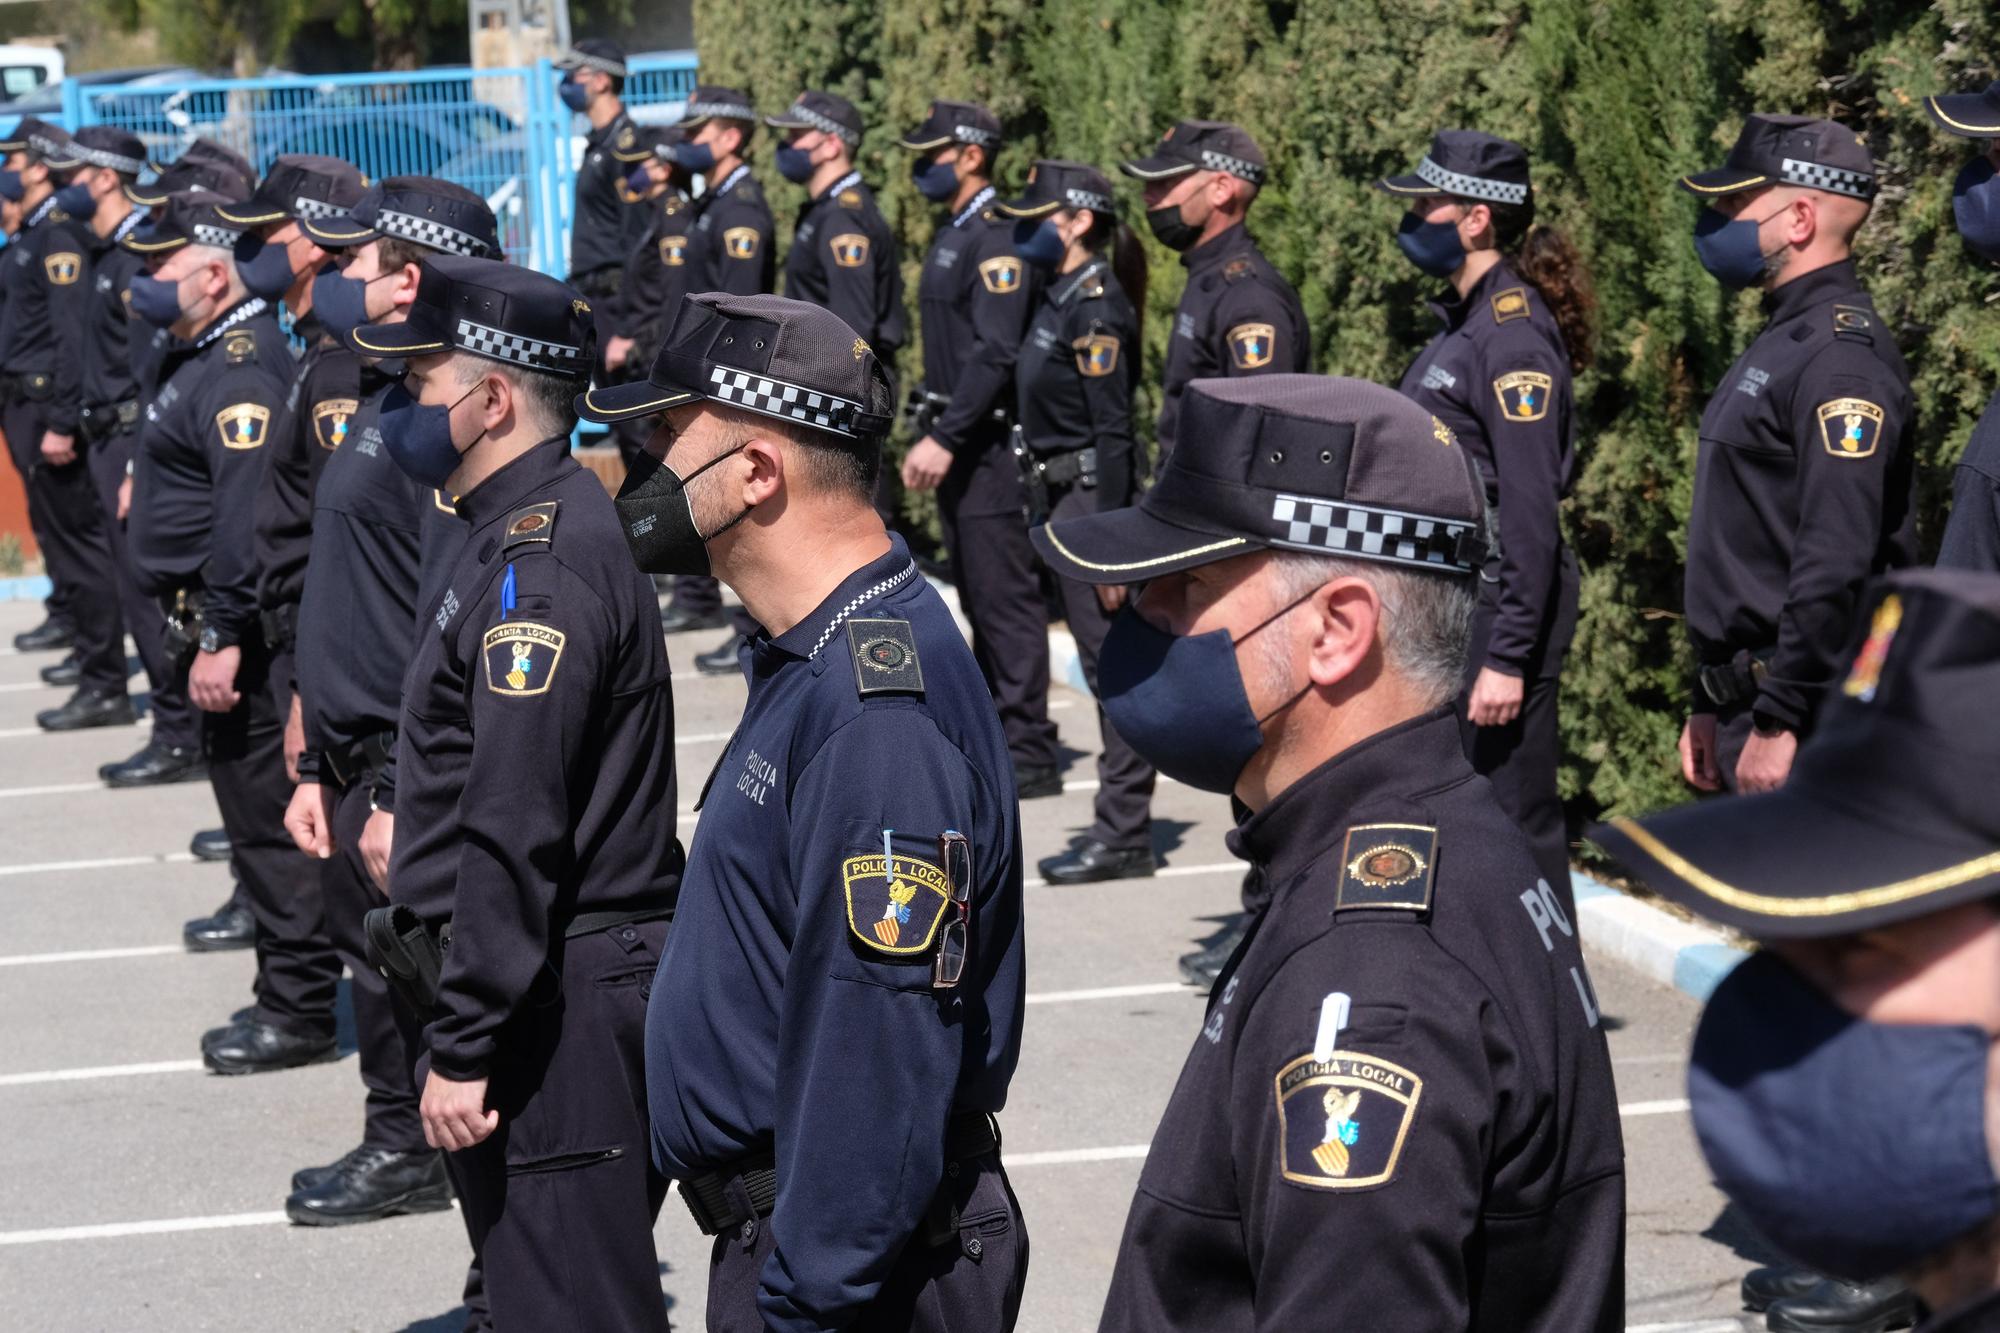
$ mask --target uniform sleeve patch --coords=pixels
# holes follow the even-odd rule
[[[929,861],[897,853],[887,865],[882,852],[847,857],[841,865],[848,921],[852,935],[873,952],[904,958],[921,954],[930,949],[949,898],[949,887],[942,869]]]
[[[1524,288],[1514,287],[1495,294],[1489,302],[1496,323],[1502,324],[1529,316],[1530,309]]]
[[[1275,1080],[1282,1178],[1290,1184],[1321,1190],[1357,1190],[1392,1182],[1422,1093],[1423,1079],[1406,1069],[1366,1054],[1337,1053],[1321,1062],[1308,1053],[1283,1066]]]
[[[271,413],[269,408],[257,403],[239,403],[224,408],[216,414],[215,422],[224,448],[238,450],[258,449],[266,440]]]
[[[686,234],[662,235],[658,241],[658,252],[662,264],[668,267],[684,266],[687,258],[688,240]]]
[[[1429,911],[1437,844],[1436,827],[1407,824],[1358,825],[1348,830],[1342,856],[1341,877],[1334,910],[1385,909],[1424,912]]]
[[[1822,403],[1816,412],[1824,447],[1829,456],[1846,459],[1863,459],[1875,454],[1885,417],[1883,409],[1869,400],[1854,398],[1839,398]]]
[[[753,227],[730,227],[723,232],[725,251],[729,258],[739,260],[748,260],[754,258],[758,252],[761,241],[758,231]]]
[[[869,238],[865,235],[857,233],[846,233],[830,238],[828,243],[835,263],[838,267],[851,268],[862,267],[867,261],[870,249]]]
[[[996,295],[1009,295],[1021,290],[1022,262],[1017,256],[1001,256],[986,260],[977,266],[979,273],[987,291]]]
[[[1239,370],[1258,370],[1272,362],[1275,346],[1275,327],[1268,323],[1243,323],[1230,328],[1226,338],[1234,367]]]
[[[321,447],[327,450],[335,450],[345,441],[354,415],[358,409],[358,400],[350,398],[320,400],[313,408],[313,428],[315,439]]]
[[[78,281],[82,270],[82,260],[80,254],[73,252],[55,252],[47,255],[44,260],[45,272],[49,283],[60,286],[71,285]]]
[[[1099,333],[1075,340],[1073,344],[1078,371],[1086,377],[1101,377],[1111,375],[1116,368],[1120,349],[1120,340],[1114,335]]]
[[[547,693],[560,662],[566,637],[561,631],[533,622],[504,622],[488,630],[482,641],[486,683],[491,692],[510,697],[526,697]]]
[[[912,626],[907,621],[888,619],[859,620],[850,618],[846,626],[855,669],[858,694],[864,698],[883,693],[920,693],[925,689]]]
[[[1524,423],[1542,420],[1546,413],[1553,381],[1549,375],[1532,371],[1517,371],[1504,374],[1492,381],[1505,420]]]

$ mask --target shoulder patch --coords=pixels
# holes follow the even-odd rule
[[[616,147],[623,149],[631,149],[636,142],[636,135],[635,130],[632,126],[628,125],[620,130],[616,140]]]
[[[1271,363],[1274,355],[1275,327],[1267,323],[1243,323],[1229,329],[1226,338],[1234,368],[1241,370],[1259,369]]]
[[[1253,262],[1247,257],[1238,257],[1227,262],[1224,267],[1223,274],[1225,281],[1231,282],[1238,281],[1250,275],[1254,268]]]
[[[830,238],[828,243],[836,266],[850,268],[859,268],[867,262],[870,249],[869,237],[859,233],[844,233]]]
[[[846,625],[855,670],[858,695],[865,698],[878,693],[923,693],[923,680],[912,628],[908,621],[892,619],[849,620]]]
[[[1504,374],[1493,380],[1493,387],[1505,420],[1513,422],[1531,422],[1541,420],[1546,414],[1553,381],[1549,375],[1532,371],[1516,371]]]
[[[925,953],[931,946],[949,900],[949,885],[941,868],[930,861],[900,853],[888,859],[879,851],[845,858],[841,866],[848,921],[852,935],[872,952],[898,957],[911,957]]]
[[[854,187],[850,187],[841,191],[836,198],[836,202],[839,207],[852,210],[862,208],[864,201],[863,196],[860,190]]]
[[[1102,377],[1112,374],[1117,365],[1121,342],[1116,335],[1104,333],[1093,333],[1072,342],[1078,372],[1087,377]]]
[[[1822,403],[1816,412],[1825,451],[1836,458],[1861,459],[1872,456],[1876,451],[1885,417],[1883,409],[1869,400],[1854,398],[1838,398]]]
[[[1281,1177],[1290,1184],[1320,1190],[1359,1190],[1392,1182],[1422,1095],[1423,1079],[1411,1071],[1368,1054],[1337,1052],[1322,1062],[1309,1053],[1287,1063],[1274,1078]]]
[[[1521,287],[1514,287],[1495,294],[1490,300],[1490,306],[1495,322],[1501,324],[1530,316],[1530,309],[1525,289]]]
[[[1430,907],[1438,835],[1434,826],[1407,824],[1356,825],[1348,830],[1343,850],[1341,875],[1333,911],[1360,909],[1388,909],[1427,913]]]
[[[484,674],[488,690],[504,696],[523,697],[545,694],[550,687],[562,654],[566,638],[562,632],[536,622],[510,621],[494,626],[486,632],[483,641]]]
[[[79,253],[65,251],[47,254],[44,259],[45,272],[49,283],[60,286],[72,285],[78,280],[82,271],[82,259]]]
[[[658,241],[658,250],[660,259],[663,265],[670,267],[684,266],[686,262],[688,243],[688,238],[685,234],[661,235]]]
[[[560,502],[552,500],[523,507],[510,515],[504,530],[502,552],[524,545],[540,543],[546,545],[551,543]]]
[[[991,258],[979,264],[978,271],[987,291],[996,295],[1010,295],[1020,290],[1022,275],[1022,261],[1016,256],[1009,255]]]
[[[313,434],[318,444],[324,449],[335,450],[345,441],[353,415],[358,411],[358,400],[350,398],[325,399],[313,405]]]
[[[1836,335],[1873,344],[1873,322],[1870,311],[1855,306],[1835,304],[1831,310]]]
[[[271,413],[269,408],[261,404],[245,402],[226,407],[216,414],[215,424],[225,449],[248,450],[259,448],[266,440]]]
[[[225,359],[228,364],[235,365],[246,364],[253,359],[256,349],[256,338],[254,332],[245,330],[227,335],[224,340]]]
[[[723,235],[725,251],[729,258],[748,261],[757,255],[761,239],[755,227],[741,226],[725,229]]]

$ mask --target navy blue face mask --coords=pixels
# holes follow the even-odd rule
[[[22,179],[20,172],[11,170],[0,170],[0,199],[16,203],[21,202],[25,195],[25,184]]]
[[[179,298],[179,282],[159,279],[147,274],[135,274],[128,284],[131,311],[153,327],[168,328],[182,317],[183,310]]]
[[[1235,647],[1282,618],[1317,591],[1316,587],[1277,611],[1236,641],[1226,629],[1180,637],[1155,628],[1129,602],[1112,621],[1101,652],[1099,667],[1100,704],[1119,735],[1166,776],[1205,791],[1231,794],[1243,769],[1263,745],[1262,724],[1291,706],[1311,688],[1310,683],[1260,719],[1250,708]]]
[[[1904,1270],[2000,1212],[2000,1189],[1985,1136],[1987,1068],[1992,1037],[1978,1027],[1876,1024],[1846,1014],[1779,958],[1760,952],[1739,965],[1716,989],[1703,1015],[1690,1060],[1689,1091],[1695,1130],[1717,1182],[1769,1241],[1816,1271],[1863,1282]]]
[[[74,181],[56,192],[56,208],[75,218],[89,218],[94,214],[96,205],[86,182]]]
[[[643,196],[651,189],[653,183],[646,167],[643,163],[629,169],[624,178],[625,187],[633,196]]]
[[[420,404],[400,382],[392,386],[384,396],[378,426],[382,439],[394,462],[414,481],[442,489],[459,466],[464,452],[452,441],[451,412],[484,385],[481,381],[448,406]],[[468,451],[487,433],[483,430],[465,447]]]
[[[775,149],[774,159],[777,172],[786,179],[795,183],[804,184],[811,179],[814,169],[810,152],[788,144],[781,144]]]
[[[1433,276],[1447,277],[1466,263],[1466,253],[1455,221],[1426,222],[1414,212],[1405,213],[1398,230],[1397,239],[1398,246],[1409,260],[1422,271]]]
[[[912,180],[920,194],[931,201],[940,202],[952,199],[960,186],[955,164],[939,162],[932,159],[920,159],[912,166]]]
[[[337,338],[343,338],[361,325],[370,321],[366,308],[366,289],[375,282],[384,281],[397,274],[382,275],[367,281],[348,277],[336,269],[329,268],[315,276],[311,290],[313,312],[324,326]]]
[[[587,111],[591,99],[589,90],[569,76],[565,76],[558,84],[558,95],[563,104],[574,112],[581,113]]]
[[[1953,207],[1955,224],[1967,248],[1983,259],[2000,263],[2000,180],[1991,161],[1983,156],[1970,161],[1958,174],[1953,189]]]
[[[685,170],[694,173],[705,173],[713,168],[716,160],[712,146],[706,143],[698,144],[684,142],[673,145],[671,151],[673,161]]]
[[[237,271],[249,293],[267,300],[278,300],[291,285],[295,275],[291,263],[289,245],[271,243],[252,233],[246,233],[237,243],[234,250]]]
[[[1047,219],[1023,219],[1016,222],[1013,232],[1013,245],[1017,254],[1028,262],[1042,268],[1053,269],[1060,265],[1067,252],[1067,247],[1054,223]]]
[[[1775,212],[1761,219],[1731,219],[1713,209],[1704,209],[1698,218],[1694,230],[1694,244],[1700,263],[1719,281],[1729,288],[1744,288],[1758,283],[1766,273],[1767,259],[1761,249],[1760,228]]]

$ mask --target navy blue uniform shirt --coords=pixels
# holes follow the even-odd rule
[[[918,290],[923,336],[924,388],[951,400],[932,425],[931,436],[951,453],[971,455],[1001,442],[1001,434],[990,426],[995,407],[1012,408],[1011,382],[1020,345],[1042,285],[1041,271],[1018,256],[1012,244],[1013,222],[989,207],[996,191],[990,185],[976,194],[935,236],[920,275]]]
[[[1016,369],[1017,417],[1030,450],[1039,457],[1095,447],[1097,507],[1105,511],[1132,504],[1136,477],[1130,408],[1141,356],[1138,318],[1105,259],[1095,258],[1052,281],[1024,339]]]
[[[294,372],[282,419],[273,423],[273,441],[262,486],[257,496],[255,522],[260,568],[258,598],[261,611],[296,615],[304,586],[311,539],[315,491],[331,447],[315,430],[313,408],[320,403],[341,402],[358,406],[361,358],[326,335],[319,321],[309,313],[295,323],[294,331],[306,344]],[[324,418],[317,425],[333,424]]]
[[[829,309],[855,330],[885,364],[892,363],[896,351],[907,339],[900,256],[895,237],[859,172],[849,172],[808,203],[800,215],[784,265],[784,295]]]
[[[741,165],[691,204],[692,224],[687,230],[689,274],[686,291],[723,291],[739,295],[771,293],[775,271],[772,216],[759,186],[747,164]]]
[[[607,305],[607,324],[615,335],[635,340],[631,361],[639,367],[648,366],[666,327],[688,289],[689,232],[694,220],[692,200],[671,187],[660,198],[633,206],[648,219],[642,236],[628,256],[619,292]]]
[[[751,648],[746,712],[706,786],[678,912],[648,1005],[646,1064],[655,1160],[667,1176],[684,1179],[768,1151],[776,1165],[775,1252],[763,1273],[759,1305],[769,1329],[843,1329],[877,1292],[941,1185],[947,1119],[954,1109],[999,1112],[1018,1057],[1024,998],[1021,847],[1012,765],[988,691],[947,607],[917,572],[903,540],[892,536],[889,553],[849,576],[812,614],[775,639],[760,635]],[[970,961],[956,990],[934,991],[931,962],[945,915],[936,838],[949,829],[969,836],[974,878]],[[894,867],[885,875],[884,836]]]
[[[1310,368],[1310,333],[1298,294],[1264,256],[1246,226],[1238,224],[1180,256],[1189,273],[1167,345],[1157,438],[1162,458],[1176,443],[1181,397],[1189,380],[1257,374],[1307,372]]]
[[[628,218],[620,190],[626,167],[615,158],[615,151],[631,147],[638,131],[624,109],[604,126],[592,128],[586,135],[584,156],[575,175],[569,282],[622,265],[628,246]]]
[[[2000,394],[1995,394],[1979,417],[1953,473],[1953,502],[1936,561],[1938,566],[2000,572]]]
[[[51,195],[27,216],[18,232],[9,239],[0,262],[0,287],[4,287],[6,318],[0,325],[0,371],[12,375],[52,375],[62,355],[63,345],[58,339],[52,295],[79,290],[82,267],[81,240],[76,236],[66,214],[57,210]],[[68,421],[59,421],[64,406],[53,401],[53,385],[47,385],[42,392],[50,401],[49,428],[65,431],[74,429],[73,405]],[[75,328],[81,311],[66,315]]]
[[[76,317],[83,351],[77,367],[59,367],[56,379],[58,400],[73,395],[78,410],[104,408],[133,400],[139,396],[138,360],[153,330],[130,314],[128,290],[131,277],[146,270],[144,260],[116,243],[146,220],[146,210],[134,209],[108,237],[98,238],[85,222],[79,224],[88,270],[88,298],[84,311]]]

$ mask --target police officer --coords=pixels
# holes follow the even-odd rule
[[[655,348],[686,287],[687,234],[692,221],[691,176],[670,159],[671,148],[685,137],[679,126],[640,129],[634,148],[614,154],[628,171],[622,189],[634,200],[627,215],[638,220],[637,232],[628,249],[623,283],[600,324],[610,335],[602,357],[612,383],[628,382],[645,375],[645,357],[633,355],[638,348]],[[621,423],[610,432],[628,471],[649,434],[643,422]],[[671,606],[662,612],[663,618],[678,614]]]
[[[706,293],[687,298],[645,384],[591,393],[579,407],[594,418],[666,413],[644,463],[617,500],[635,560],[648,571],[714,570],[764,627],[750,649],[746,711],[707,788],[676,925],[648,1013],[646,1063],[654,1152],[706,1234],[715,1235],[707,1309],[712,1330],[1010,1329],[1027,1259],[1026,1236],[1000,1161],[995,1123],[1017,1058],[1023,1001],[1021,834],[1005,742],[950,613],[873,509],[873,484],[894,403],[886,371],[867,344],[824,308],[786,299]]]
[[[1907,570],[1880,579],[1864,594],[1835,685],[1782,790],[1698,804],[1593,830],[1590,836],[1664,897],[1755,939],[1760,947],[1714,990],[1694,1038],[1689,1079],[1693,1124],[1716,1181],[1768,1242],[1839,1279],[1767,1307],[1772,1330],[1902,1328],[1917,1315],[1917,1297],[1936,1314],[1925,1333],[2000,1327],[2000,1203],[1993,1125],[2000,1111],[1993,1045],[2000,1036],[2000,826],[1991,797],[2000,721],[1982,702],[2000,688],[2000,579],[1988,572]],[[1911,1287],[1859,1314],[1861,1285],[1901,1275]],[[1771,1269],[1743,1287],[1752,1308],[1766,1308]],[[1913,1106],[1924,1107],[1920,1130],[1909,1123]]]
[[[564,73],[558,89],[560,100],[571,111],[585,116],[590,125],[576,177],[570,249],[570,282],[590,300],[602,304],[615,294],[621,281],[628,221],[618,189],[624,170],[613,154],[635,144],[637,131],[621,99],[627,71],[625,53],[617,44],[600,38],[577,41],[553,63]]]
[[[1591,362],[1594,301],[1574,247],[1559,232],[1533,225],[1534,207],[1527,154],[1518,144],[1476,131],[1441,130],[1413,173],[1381,180],[1377,187],[1408,202],[1397,243],[1420,270],[1451,285],[1432,305],[1440,327],[1401,378],[1400,390],[1445,422],[1479,464],[1487,498],[1497,517],[1499,548],[1481,578],[1463,709],[1463,734],[1472,765],[1492,782],[1502,806],[1528,834],[1542,876],[1563,895],[1569,894],[1567,831],[1556,783],[1560,751],[1557,704],[1561,667],[1577,619],[1578,569],[1560,531],[1559,506],[1574,473],[1574,373]]]
[[[1188,275],[1166,356],[1158,437],[1161,458],[1170,453],[1178,438],[1179,401],[1187,383],[1196,378],[1305,371],[1310,363],[1310,336],[1303,308],[1293,288],[1266,259],[1245,225],[1248,210],[1268,176],[1267,159],[1252,135],[1236,125],[1210,121],[1183,121],[1170,128],[1150,157],[1121,163],[1121,171],[1143,182],[1148,225],[1159,242],[1182,255]]]
[[[1118,222],[1110,181],[1094,168],[1074,162],[1044,159],[1034,164],[1024,196],[997,208],[1016,220],[1014,244],[1022,258],[1045,273],[1048,281],[1016,362],[1017,458],[1028,484],[1031,522],[1124,507],[1134,500],[1138,473],[1130,409],[1143,353],[1138,312],[1144,301],[1147,266],[1136,236]],[[1091,827],[1064,853],[1039,864],[1044,879],[1066,884],[1151,875],[1155,869],[1149,816],[1155,773],[1109,723],[1100,707],[1099,782]],[[1087,681],[1096,694],[1100,650],[1113,614],[1126,600],[1124,585],[1097,586],[1059,577],[1057,584]]]
[[[680,126],[685,138],[665,149],[684,171],[701,175],[708,185],[691,210],[685,291],[724,291],[739,294],[770,293],[774,276],[773,221],[761,189],[746,160],[757,116],[746,92],[718,85],[700,85],[693,91]],[[673,598],[662,621],[669,630],[712,628],[729,620],[735,631],[728,640],[695,658],[697,668],[709,674],[729,674],[740,670],[740,650],[757,628],[741,610],[725,618],[716,579],[686,575],[675,580]]]
[[[213,1030],[203,1037],[203,1062],[216,1073],[241,1074],[291,1067],[335,1056],[333,1005],[340,964],[324,935],[318,876],[296,851],[282,825],[286,792],[279,689],[258,611],[253,509],[271,429],[282,420],[294,359],[266,300],[247,294],[232,257],[241,233],[215,212],[230,201],[215,193],[191,191],[170,196],[156,220],[131,232],[119,244],[145,258],[149,272],[131,278],[132,313],[177,338],[167,355],[137,443],[129,540],[142,585],[168,605],[189,697],[202,714],[202,738],[214,791],[232,846],[232,863],[256,920],[256,1002],[244,1019]]]
[[[63,132],[46,126],[29,131],[24,168],[0,174],[0,195],[13,194],[23,211],[22,227],[9,243],[0,285],[4,285],[5,319],[0,322],[0,421],[26,486],[32,523],[74,640],[71,661],[41,673],[49,684],[76,685],[76,693],[63,706],[39,713],[36,721],[47,731],[132,723],[136,717],[127,694],[123,631],[110,545],[84,451],[77,449],[75,393],[57,393],[57,376],[74,377],[82,353],[77,315],[84,276],[83,242],[55,197],[78,163]]]
[[[1984,141],[1978,154],[1963,166],[1953,184],[1954,222],[1969,253],[1983,266],[2000,263],[2000,176],[1996,176],[1996,163],[2000,163],[2000,80],[1979,93],[1934,95],[1925,99],[1925,109],[1936,124],[1950,134]],[[1976,423],[1953,472],[1953,505],[1940,543],[1938,565],[2000,572],[2000,393],[1994,394]]]
[[[454,494],[470,534],[435,603],[425,606],[401,713],[390,899],[449,940],[427,1026],[409,1030],[426,1141],[447,1151],[497,1328],[667,1328],[651,1231],[666,1185],[649,1167],[641,1061],[644,1009],[683,867],[670,813],[676,807],[671,685],[652,587],[632,566],[603,486],[570,455],[571,397],[589,381],[594,311],[571,287],[495,260],[429,255],[403,321],[360,325],[347,340],[358,353],[404,359],[408,375],[385,401],[379,424],[383,449],[417,484]]]
[[[998,120],[982,105],[938,100],[924,123],[900,141],[918,156],[912,172],[920,194],[951,209],[950,222],[938,230],[919,277],[925,377],[918,397],[920,438],[905,457],[900,480],[911,491],[937,490],[940,521],[963,611],[971,625],[974,653],[1000,715],[1022,800],[1059,794],[1062,788],[1055,728],[1047,718],[1048,659],[1046,613],[1037,565],[1022,521],[1028,499],[1008,438],[1012,378],[1023,335],[1040,296],[1043,276],[1012,248],[1012,222],[993,207],[992,160],[1003,142]]]
[[[1856,276],[1849,249],[1878,189],[1873,159],[1853,131],[1832,122],[1796,116],[1752,115],[1722,167],[1683,178],[1681,186],[1706,202],[1694,238],[1701,261],[1724,285],[1764,287],[1767,324],[1720,383],[1703,416],[1687,547],[1686,614],[1697,665],[1692,711],[1680,740],[1683,774],[1697,788],[1760,791],[1780,786],[1832,678],[1862,584],[1869,575],[1914,560],[1914,464],[1908,437],[1914,405],[1903,358]]]
[[[1271,897],[1224,973],[1141,1175],[1100,1326],[1108,1331],[1285,1327],[1605,1331],[1623,1327],[1624,1174],[1610,1060],[1571,917],[1537,869],[1527,842],[1465,760],[1454,713],[1483,550],[1484,500],[1475,466],[1444,423],[1390,389],[1356,380],[1289,375],[1193,383],[1183,399],[1183,440],[1137,508],[1057,520],[1037,534],[1039,548],[1065,576],[1098,583],[1148,582],[1108,635],[1099,667],[1105,706],[1123,736],[1171,777],[1233,795],[1251,812],[1228,841],[1261,869]]]

